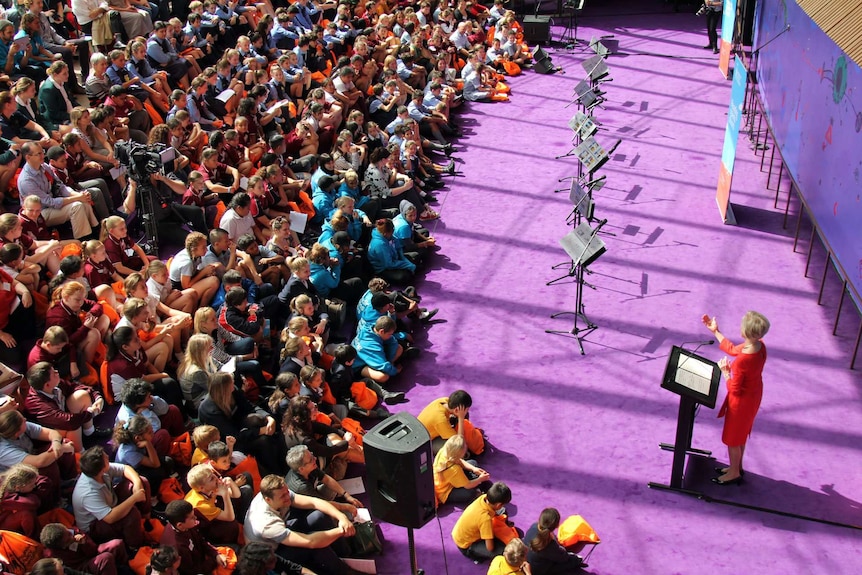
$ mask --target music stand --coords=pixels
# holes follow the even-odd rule
[[[650,482],[648,487],[672,491],[689,492],[682,488],[686,455],[691,454],[709,457],[712,452],[693,448],[691,444],[696,407],[699,403],[711,409],[715,406],[721,375],[721,371],[717,363],[677,346],[673,346],[664,374],[661,387],[679,395],[680,399],[675,443],[673,445],[662,443],[660,448],[674,453],[670,483],[666,484]]]
[[[585,268],[598,259],[607,249],[603,241],[596,236],[607,220],[602,220],[594,230],[589,224],[584,222],[579,225],[567,235],[560,239],[560,244],[572,259],[572,266],[569,272],[565,277],[574,277],[576,285],[576,296],[575,311],[564,311],[550,315],[552,319],[569,314],[574,314],[574,320],[572,330],[544,330],[550,334],[570,336],[577,340],[581,355],[585,355],[583,341],[589,334],[598,329],[598,325],[589,320],[585,313],[585,306],[583,300],[583,288],[588,285],[584,280]],[[579,321],[584,321],[585,327],[579,327]]]
[[[560,7],[564,11],[568,10],[569,14],[568,23],[560,40],[565,46],[567,50],[574,50],[577,46],[579,41],[577,37],[577,33],[578,23],[577,16],[584,9],[585,0],[565,0]]]
[[[605,61],[605,58],[601,55],[597,54],[581,62],[582,67],[587,74],[588,78],[593,82],[599,82],[609,75],[609,70]]]

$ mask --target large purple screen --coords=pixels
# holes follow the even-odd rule
[[[862,70],[811,19],[793,0],[759,0],[758,6],[757,38],[754,47],[763,46],[758,63],[759,88],[769,122],[787,167],[797,183],[815,221],[854,288],[857,298],[862,292],[862,141]]]

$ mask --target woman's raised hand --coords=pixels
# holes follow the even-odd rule
[[[717,319],[715,317],[711,317],[707,314],[704,314],[701,319],[703,323],[711,332],[715,333],[718,329]]]

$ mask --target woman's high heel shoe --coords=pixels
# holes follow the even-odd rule
[[[719,478],[715,477],[710,480],[717,485],[726,486],[735,484],[740,486],[743,480],[741,475],[734,479],[723,481]]]
[[[727,467],[714,467],[714,472],[720,475],[722,475],[726,474],[729,468]],[[745,471],[744,470],[740,470],[740,476],[744,476],[745,475]]]

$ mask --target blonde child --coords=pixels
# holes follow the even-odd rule
[[[148,316],[147,323],[157,329],[165,331],[173,341],[173,349],[174,357],[178,360],[182,358],[183,344],[188,341],[192,325],[192,318],[189,313],[173,309],[165,305],[154,295],[150,294],[147,281],[140,273],[133,273],[126,278],[124,285],[126,293],[129,298],[137,298],[143,300],[147,305]]]
[[[192,440],[195,445],[195,449],[192,455],[191,464],[193,466],[205,462],[208,458],[207,449],[212,442],[220,440],[220,433],[218,429],[211,425],[206,424],[202,425],[198,425],[194,430],[192,434]],[[225,440],[233,439],[235,443],[235,438],[229,437]]]
[[[527,545],[519,538],[514,538],[505,547],[502,555],[495,557],[490,563],[487,575],[531,575],[530,565],[526,562],[527,552]]]
[[[179,311],[189,315],[198,308],[199,293],[193,288],[179,290],[175,289],[170,281],[167,265],[159,260],[153,260],[149,265],[146,271],[148,293],[158,299],[159,303],[164,306],[157,309],[164,315],[172,316],[174,311]]]

